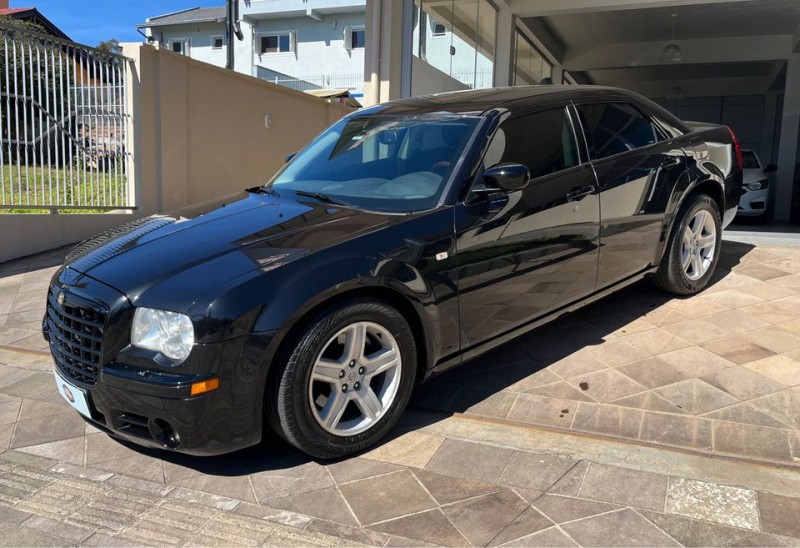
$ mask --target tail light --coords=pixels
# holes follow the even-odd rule
[[[743,170],[743,160],[741,146],[739,141],[732,129],[728,126],[726,126],[729,132],[732,139],[734,148],[737,165],[739,170]]]

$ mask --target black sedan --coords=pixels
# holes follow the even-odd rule
[[[647,276],[668,292],[684,295],[701,291],[712,276],[720,251],[722,229],[735,215],[742,184],[741,150],[727,127],[687,124],[641,96],[608,87],[543,86],[462,92],[396,101],[357,112],[334,124],[289,161],[266,185],[171,214],[148,217],[85,241],[71,253],[53,279],[43,328],[56,364],[55,377],[60,393],[89,421],[113,435],[147,445],[201,455],[217,454],[256,444],[268,426],[303,451],[318,457],[338,457],[372,446],[392,428],[408,403],[414,385],[553,319]]]

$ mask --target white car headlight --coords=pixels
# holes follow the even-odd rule
[[[131,333],[131,343],[136,346],[155,351],[160,352],[172,360],[183,360],[190,354],[194,341],[194,334],[193,325],[189,317],[179,313],[146,308],[136,308],[134,315]]]

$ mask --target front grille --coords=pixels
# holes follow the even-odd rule
[[[58,304],[59,288],[51,287],[48,296],[47,317],[49,336],[54,359],[60,371],[71,379],[87,385],[94,385],[98,378],[101,354],[103,331],[106,318],[106,314],[99,305],[78,302],[70,296],[62,306]]]

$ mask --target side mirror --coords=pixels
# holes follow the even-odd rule
[[[528,168],[524,165],[513,163],[502,163],[491,167],[484,171],[483,179],[488,191],[497,190],[505,191],[509,192],[524,189],[528,184],[530,180],[530,173]]]
[[[775,164],[768,164],[768,165],[764,167],[764,172],[767,173],[776,172],[778,168],[779,167]]]
[[[290,152],[285,158],[285,163],[287,163],[293,159],[297,154],[297,152]]]

